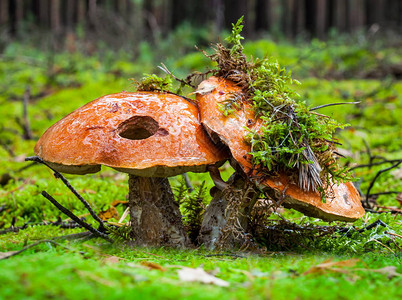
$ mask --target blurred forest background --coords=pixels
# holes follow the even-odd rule
[[[28,0],[0,0],[0,26],[3,44],[6,37],[19,38],[50,32],[55,37],[54,46],[61,46],[66,35],[71,39],[78,29],[87,33],[86,38],[95,40],[101,38],[114,47],[120,47],[128,41],[137,42],[145,40],[157,40],[184,25],[195,27],[207,27],[216,32],[230,29],[231,24],[244,14],[246,24],[245,35],[249,38],[256,38],[268,32],[274,36],[327,38],[331,31],[342,33],[365,29],[375,31],[400,30],[402,26],[402,1],[396,0],[250,0],[206,0],[202,1],[188,0]]]

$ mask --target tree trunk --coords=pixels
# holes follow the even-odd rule
[[[316,27],[315,32],[318,38],[322,39],[326,37],[327,18],[326,13],[328,8],[327,5],[327,1],[325,0],[317,0],[316,3]]]
[[[130,220],[136,244],[146,246],[167,246],[183,248],[189,246],[190,243],[183,226],[182,220],[178,205],[174,198],[169,182],[167,178],[158,178],[138,177],[133,175],[129,175],[129,196]]]
[[[257,199],[257,194],[254,189],[254,185],[247,181],[237,174],[233,174],[228,181],[228,185],[225,189],[216,191],[212,200],[206,210],[201,227],[199,239],[200,243],[210,250],[215,248],[224,249],[241,248],[250,244],[249,224],[250,225],[249,219],[250,213]]]
[[[9,21],[9,4],[8,0],[0,0],[0,25],[6,25]]]
[[[52,0],[50,3],[50,21],[51,29],[54,34],[56,34],[60,33],[61,27],[61,21],[60,10],[61,4],[60,0]]]

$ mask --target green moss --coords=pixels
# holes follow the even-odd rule
[[[243,51],[241,31],[243,27],[241,17],[233,27],[231,35],[226,39],[231,47],[227,48],[220,43],[216,45],[214,54],[207,56],[217,63],[216,75],[233,81],[242,88],[246,98],[236,94],[218,105],[226,116],[241,108],[244,102],[251,104],[255,112],[255,117],[262,120],[262,126],[255,130],[251,130],[249,135],[244,138],[251,146],[252,164],[263,176],[284,171],[290,173],[298,172],[296,180],[303,190],[323,190],[334,182],[350,181],[352,178],[347,169],[340,166],[335,153],[335,141],[333,136],[337,128],[343,128],[348,125],[338,122],[326,116],[312,111],[292,88],[296,84],[300,83],[296,80],[292,79],[291,74],[276,61],[272,58],[252,59],[248,60]]]
[[[172,89],[172,80],[171,76],[166,75],[163,79],[155,74],[144,74],[144,76],[140,82],[136,81],[135,79],[131,79],[137,86],[137,90],[140,91],[158,91],[162,92],[167,91],[171,91]]]

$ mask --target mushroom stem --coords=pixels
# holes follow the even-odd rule
[[[129,173],[129,195],[130,221],[136,244],[150,246],[159,246],[166,245],[174,247],[188,247],[190,243],[183,226],[182,220],[178,205],[174,198],[168,179],[164,178],[139,177]]]
[[[234,248],[249,245],[248,236],[250,229],[250,214],[253,207],[256,202],[258,193],[256,193],[250,182],[246,180],[236,173],[234,173],[225,184],[225,188],[221,190],[216,191],[209,205],[206,210],[201,227],[199,240],[207,249],[224,248]]]

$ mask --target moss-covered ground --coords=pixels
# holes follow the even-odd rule
[[[48,127],[68,113],[89,101],[105,94],[134,89],[128,78],[140,78],[143,73],[153,73],[154,58],[150,48],[144,49],[135,60],[127,55],[112,55],[106,50],[90,57],[79,52],[50,54],[33,46],[17,44],[7,46],[0,59],[0,250],[0,299],[112,299],[116,298],[167,299],[368,299],[400,299],[402,295],[402,218],[399,212],[402,208],[402,165],[381,174],[372,186],[370,202],[377,205],[376,211],[353,224],[342,223],[330,224],[306,217],[295,211],[280,211],[284,218],[301,226],[337,226],[360,229],[380,219],[388,226],[378,226],[360,233],[350,228],[349,233],[311,234],[304,232],[304,236],[284,235],[278,238],[265,240],[259,251],[225,252],[208,252],[203,249],[183,250],[134,248],[121,244],[110,244],[100,239],[70,241],[62,239],[41,243],[17,255],[5,259],[1,257],[41,240],[83,231],[82,229],[64,229],[42,223],[66,218],[39,194],[45,190],[77,215],[86,217],[89,222],[93,222],[79,201],[43,166],[35,165],[22,169],[30,164],[23,159],[32,155],[35,141]],[[292,45],[286,42],[275,43],[266,39],[245,44],[245,51],[254,56],[273,55],[283,65],[293,69],[293,76],[303,82],[296,89],[310,106],[335,102],[360,101],[358,105],[324,107],[320,112],[352,125],[338,134],[342,146],[340,152],[351,158],[342,161],[353,167],[363,199],[377,172],[390,166],[402,157],[402,81],[386,75],[368,80],[384,66],[400,63],[402,57],[401,48],[386,47],[370,41],[360,44],[339,40]],[[96,212],[108,209],[114,200],[126,200],[127,177],[105,167],[101,173],[84,176],[67,175],[71,183],[90,203]],[[204,71],[204,65],[209,63],[199,52],[164,59],[167,65],[177,76],[196,69]],[[181,281],[177,272],[184,267],[201,268],[230,284],[226,287]],[[27,86],[30,90],[28,114],[34,140],[23,139],[22,99]],[[212,184],[207,174],[189,174],[192,184],[197,188],[204,180],[209,188]],[[12,226],[19,227],[28,224],[27,228],[15,232],[3,233]],[[226,178],[231,174],[231,168],[225,165],[223,171]],[[172,186],[178,186],[181,178],[171,178]],[[371,161],[378,164],[371,167],[363,167]],[[274,225],[279,218],[274,214],[271,218]],[[120,215],[124,208],[121,204],[117,209]]]

